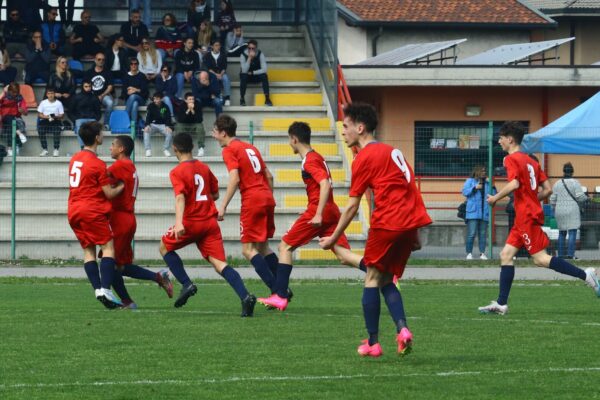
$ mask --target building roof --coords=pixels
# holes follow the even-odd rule
[[[497,25],[532,27],[549,27],[555,24],[553,20],[531,7],[522,0],[462,0],[458,1],[442,0],[430,0],[426,1],[418,0],[338,0],[338,8],[342,16],[351,23],[358,25],[459,25],[463,26],[484,25]]]
[[[554,16],[565,15],[600,14],[600,0],[524,0],[529,6],[538,9],[543,12]]]

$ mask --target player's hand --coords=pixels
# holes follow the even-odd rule
[[[217,220],[219,221],[223,221],[226,211],[224,208],[220,207],[218,209],[218,213]]]
[[[315,227],[319,227],[322,226],[322,216],[318,215],[315,215],[308,223]]]
[[[494,207],[497,201],[496,198],[496,196],[490,195],[488,193],[487,200],[487,204],[488,202],[489,206]]]
[[[185,229],[182,223],[176,223],[173,230],[176,240],[177,240],[182,236],[185,234]]]
[[[319,239],[319,246],[324,250],[329,250],[335,245],[335,241],[333,241],[331,236],[327,236],[329,237],[323,237]]]

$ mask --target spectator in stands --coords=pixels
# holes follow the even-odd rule
[[[45,44],[47,44],[51,51],[55,55],[64,55],[65,35],[62,25],[55,20],[58,14],[56,7],[50,7],[47,12],[46,22],[42,23],[41,27],[42,35],[42,39]]]
[[[39,156],[44,157],[48,155],[48,147],[46,137],[49,134],[53,136],[53,144],[54,146],[53,157],[59,157],[60,137],[62,130],[62,119],[64,115],[64,110],[61,102],[56,99],[54,90],[52,87],[48,87],[46,91],[46,98],[38,105],[38,129],[42,150]]]
[[[198,27],[202,21],[211,21],[211,12],[210,7],[207,0],[191,0],[188,9],[187,14],[187,18],[188,32],[192,33],[196,32]]]
[[[240,24],[236,23],[234,26],[233,31],[228,32],[226,40],[226,48],[228,56],[240,56],[247,46],[247,44],[243,36],[242,28]]]
[[[105,53],[106,63],[106,67],[112,74],[112,79],[122,81],[127,73],[129,66],[129,59],[127,56],[127,52],[124,48],[124,40],[123,36],[119,34],[114,34],[109,41],[109,46]]]
[[[104,120],[105,128],[108,126],[114,103],[112,95],[113,89],[113,83],[112,74],[105,67],[105,54],[101,52],[96,54],[95,61],[95,66],[86,72],[83,79],[85,81],[91,82],[91,88],[92,92],[98,99],[105,109]]]
[[[137,59],[133,58],[129,60],[130,71],[124,76],[123,80],[121,97],[126,103],[126,109],[131,121],[135,121],[137,127],[138,125],[138,106],[145,104],[148,97],[148,84],[144,75],[139,72],[139,63]]]
[[[27,42],[30,32],[26,24],[21,19],[19,10],[17,8],[10,10],[8,19],[4,24],[3,31],[3,35],[9,55],[13,57],[17,54],[24,56],[26,52]]]
[[[212,23],[208,20],[204,20],[206,21],[202,21],[198,27],[196,35],[196,43],[195,45],[197,49],[201,54],[203,56],[209,52],[211,48],[213,42],[216,40],[217,36],[213,30]]]
[[[142,9],[143,12],[142,19],[148,30],[148,33],[152,31],[151,5],[151,0],[135,0],[130,0],[130,8],[131,12]],[[143,7],[140,6],[143,1]],[[147,34],[143,36],[149,36]]]
[[[257,41],[253,39],[248,42],[246,50],[240,55],[241,68],[240,77],[240,95],[241,93],[240,105],[245,107],[245,95],[248,82],[249,83],[261,83],[264,95],[265,95],[265,105],[269,107],[273,105],[270,99],[269,92],[269,84],[267,74],[267,63],[264,53],[257,48]]]
[[[17,4],[16,8],[19,10],[22,20],[26,25],[30,32],[41,29],[42,19],[40,15],[40,10],[45,10],[47,7],[47,0],[19,0],[15,3]]]
[[[61,102],[64,110],[72,121],[73,119],[71,114],[72,100],[76,92],[76,85],[68,64],[66,57],[60,56],[56,59],[55,72],[51,74],[48,82],[48,86],[54,89],[55,98]]]
[[[210,74],[206,71],[201,71],[196,78],[192,80],[192,92],[195,98],[200,103],[201,107],[214,107],[216,117],[218,117],[222,112],[223,103],[220,97],[220,85],[218,79],[212,74]]]
[[[198,149],[197,156],[200,157],[204,156],[205,132],[203,124],[202,105],[194,97],[193,93],[187,92],[185,95],[185,104],[181,107],[179,107],[177,114],[177,123],[178,133],[188,133],[193,137],[197,137]]]
[[[200,55],[194,49],[194,42],[192,38],[187,38],[184,42],[184,48],[176,53],[175,60],[174,71],[177,84],[177,91],[176,96],[179,100],[183,98],[183,91],[185,82],[192,82],[194,72],[199,71],[201,67],[201,62]]]
[[[48,83],[50,72],[50,50],[48,46],[43,44],[41,31],[38,30],[33,32],[31,36],[31,40],[28,44],[25,54],[26,65],[25,66],[25,84],[32,84],[35,80],[40,79]]]
[[[149,38],[148,26],[141,21],[141,15],[139,9],[133,9],[130,13],[130,20],[122,24],[120,30],[120,35],[122,35],[124,39],[124,46],[127,50],[129,58],[136,57],[138,52],[142,51],[142,38]]]
[[[480,254],[480,259],[487,260],[485,252],[487,241],[487,227],[490,216],[490,209],[487,200],[487,195],[495,195],[495,189],[491,188],[487,181],[486,168],[479,165],[474,167],[471,177],[467,179],[463,186],[462,193],[467,199],[466,214],[465,220],[467,225],[466,248],[466,260],[473,260],[472,254],[473,246],[476,234],[478,234],[478,242]]]
[[[152,157],[151,142],[151,136],[154,134],[159,133],[165,136],[163,148],[163,153],[165,157],[171,156],[169,149],[172,143],[173,123],[169,108],[162,102],[163,96],[161,92],[155,92],[152,98],[152,102],[147,106],[146,123],[143,133],[145,153],[146,157]]]
[[[167,57],[174,57],[174,52],[182,47],[182,37],[181,33],[177,27],[177,22],[175,17],[172,13],[168,13],[163,16],[162,22],[162,26],[157,29],[155,44],[161,53],[162,59],[164,62]]]
[[[12,82],[14,82],[16,77],[17,71],[15,67],[11,66],[11,62],[9,54],[6,48],[6,45],[4,39],[0,38],[0,82],[5,86]]]
[[[139,62],[139,68],[140,72],[144,74],[148,81],[153,81],[159,75],[162,62],[162,58],[160,53],[155,47],[151,39],[146,37],[141,40],[142,47],[140,51],[137,55],[137,59]]]
[[[76,133],[81,149],[84,145],[78,134],[80,128],[83,123],[93,121],[99,121],[101,114],[101,104],[97,96],[92,91],[92,85],[91,81],[84,81],[82,84],[82,89],[80,93],[76,94],[73,100],[73,104],[71,113],[75,122],[74,126],[75,135]]]
[[[213,75],[217,78],[223,89],[224,106],[230,106],[231,84],[230,80],[226,72],[227,66],[227,55],[221,51],[221,44],[218,40],[213,43],[212,50],[204,56],[204,67]]]
[[[163,64],[161,68],[160,74],[156,77],[155,82],[155,87],[157,92],[161,92],[163,96],[162,100],[171,112],[172,117],[174,114],[174,105],[177,101],[176,97],[177,89],[177,83],[175,78],[170,74],[170,70],[168,64]]]
[[[219,28],[220,35],[220,39],[221,43],[225,43],[228,33],[231,32],[236,24],[236,21],[233,8],[231,1],[227,0],[220,0],[220,11],[216,22]]]
[[[577,231],[581,226],[581,217],[580,208],[587,199],[586,195],[583,191],[579,182],[573,178],[574,170],[573,165],[569,162],[563,165],[563,178],[558,181],[554,184],[550,198],[550,203],[554,208],[554,212],[559,232],[558,241],[558,256],[564,258],[575,259],[575,251],[577,236]],[[567,237],[568,232],[568,243],[565,253],[565,241]]]
[[[16,120],[16,145],[15,154],[18,155],[20,147],[27,141],[25,134],[27,129],[21,115],[26,115],[28,111],[26,101],[20,94],[20,88],[18,83],[13,82],[4,87],[0,96],[0,113],[2,121],[2,136],[6,138],[7,144],[7,156],[13,156],[12,141],[12,122]]]
[[[63,23],[65,28],[69,27],[73,25],[73,19],[75,8],[75,0],[59,0],[58,3],[59,5],[61,22]]]
[[[104,50],[102,43],[104,39],[100,32],[99,28],[95,25],[90,23],[91,17],[90,11],[84,10],[81,14],[81,22],[75,25],[70,40],[73,47],[73,54],[72,52],[73,59],[79,60],[86,55],[94,55],[99,52]]]

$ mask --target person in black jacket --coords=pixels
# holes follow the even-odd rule
[[[188,133],[193,137],[197,136],[198,150],[197,156],[200,157],[204,156],[205,130],[203,124],[203,117],[201,107],[201,103],[196,100],[192,92],[187,92],[185,95],[185,102],[184,106],[180,107],[177,112],[178,133]]]
[[[81,92],[75,95],[72,100],[72,108],[71,113],[75,123],[75,133],[77,136],[80,146],[83,147],[83,143],[78,134],[80,128],[83,123],[91,121],[99,121],[101,114],[101,105],[99,100],[92,90],[92,82],[88,80],[83,82]]]
[[[146,157],[152,157],[151,142],[151,136],[156,133],[160,133],[165,136],[163,148],[163,153],[166,158],[172,155],[169,151],[172,141],[173,125],[169,108],[161,101],[163,96],[161,92],[155,92],[152,98],[152,102],[147,106],[146,123],[143,136],[144,138],[144,147],[146,151]]]
[[[122,35],[116,34],[111,37],[109,41],[109,45],[105,53],[105,66],[112,74],[113,80],[123,80],[128,71],[129,63],[129,57],[127,56],[127,52],[124,48],[124,39]]]
[[[72,52],[73,59],[78,60],[87,55],[93,55],[104,50],[102,46],[103,38],[98,27],[90,22],[91,18],[91,12],[87,10],[83,10],[81,14],[81,22],[75,25],[71,36],[69,40],[73,47]]]
[[[123,78],[121,98],[126,101],[126,109],[131,121],[138,122],[138,107],[146,102],[148,95],[148,84],[145,76],[139,72],[139,64],[137,59],[131,59],[129,63],[130,67],[130,71]]]
[[[26,24],[21,19],[19,9],[14,8],[7,12],[8,17],[3,27],[3,36],[6,43],[6,48],[10,56],[13,57],[17,54],[25,55],[27,46],[27,41],[30,35],[30,32]]]
[[[220,97],[220,87],[217,78],[205,71],[201,71],[198,75],[198,77],[192,80],[192,91],[194,96],[200,103],[202,107],[207,106],[215,108],[216,117],[218,117],[222,112],[223,103]]]
[[[184,43],[184,47],[175,56],[175,76],[177,84],[177,98],[182,99],[184,86],[185,82],[192,82],[194,72],[199,71],[201,66],[201,62],[199,54],[194,49],[194,42],[192,38],[187,38]]]
[[[120,30],[120,35],[125,39],[123,44],[127,51],[128,57],[136,57],[138,52],[141,50],[141,44],[142,38],[149,37],[148,27],[141,21],[141,14],[139,9],[135,9],[130,12],[130,20],[122,24]]]
[[[227,54],[221,51],[222,45],[218,40],[213,43],[212,50],[204,56],[203,65],[208,71],[218,79],[223,88],[224,106],[230,106],[231,84],[230,80],[226,72],[227,66]]]
[[[174,110],[174,104],[177,100],[176,101],[177,84],[175,78],[170,74],[169,65],[164,63],[161,67],[160,74],[157,75],[154,82],[156,91],[163,93],[163,98],[162,100],[167,106],[171,112],[171,115],[175,115]]]
[[[41,79],[45,82],[48,82],[50,73],[50,50],[48,46],[43,44],[41,31],[35,31],[32,35],[32,40],[28,43],[25,55],[26,62],[25,69],[26,74],[24,80],[26,84],[32,84],[37,78]]]
[[[68,66],[67,57],[59,56],[56,61],[55,68],[55,72],[51,74],[47,86],[54,89],[56,99],[60,100],[69,119],[73,121],[73,117],[71,112],[72,104],[72,100],[76,92],[76,85],[72,74]]]

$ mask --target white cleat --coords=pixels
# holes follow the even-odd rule
[[[473,257],[471,253],[468,253],[466,257],[466,260],[472,260],[473,258]]]
[[[585,269],[586,277],[585,281],[588,286],[592,288],[597,296],[600,297],[600,283],[593,267],[592,267]]]
[[[488,260],[488,258],[483,252],[480,256],[480,259],[483,260]]]
[[[164,151],[163,149],[163,153],[165,157],[169,157],[171,156],[171,152],[170,154],[169,150],[165,149]]]
[[[202,147],[200,147],[197,152],[197,157],[203,157],[204,155],[204,148]]]
[[[498,301],[493,300],[490,304],[486,306],[480,307],[478,309],[479,312],[485,314],[494,314],[505,315],[508,311],[508,305],[501,305],[496,302]]]

